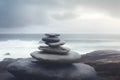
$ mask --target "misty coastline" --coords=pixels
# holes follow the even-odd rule
[[[87,35],[83,35],[77,34],[79,35],[73,34],[71,35],[73,36],[69,35],[63,35],[61,38],[61,39],[66,41],[67,42],[65,46],[70,48],[74,51],[76,51],[81,55],[82,55],[81,59],[81,63],[89,64],[90,66],[94,67],[100,77],[101,77],[105,80],[119,80],[120,78],[118,75],[120,75],[119,72],[120,68],[119,70],[120,57],[119,59],[120,53],[120,41],[119,36],[105,35],[99,36],[101,35],[91,35],[85,34]],[[25,36],[20,34],[18,35],[14,35],[10,34],[12,35],[2,35],[0,42],[0,76],[2,80],[9,80],[9,78],[13,78],[15,77],[14,76],[7,72],[6,67],[11,63],[18,60],[31,58],[30,55],[30,53],[34,51],[38,51],[38,49],[39,45],[43,45],[41,41],[40,40],[42,36],[38,35],[36,35],[36,36],[32,34],[26,35]],[[10,36],[9,37],[9,38],[6,37]],[[5,38],[5,42],[4,40]],[[12,79],[14,80],[16,79]]]
[[[68,47],[69,47],[75,51],[76,51],[82,55],[83,54],[84,54],[97,50],[104,50],[102,49],[109,50],[120,50],[120,39],[119,35],[107,35],[91,34],[61,34],[60,38],[66,42],[67,42],[65,46]],[[40,41],[43,36],[42,34],[0,34],[0,60],[3,60],[5,58],[20,58],[18,57],[25,58],[30,57],[29,54],[34,51],[38,50],[38,48],[37,47],[43,43]],[[5,56],[6,53],[10,53],[10,55]]]

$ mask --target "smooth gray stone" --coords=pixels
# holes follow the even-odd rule
[[[5,55],[12,55],[9,53],[10,52],[3,54]]]
[[[75,52],[70,51],[67,55],[62,55],[48,54],[41,51],[36,51],[32,53],[31,52],[31,56],[36,59],[40,61],[46,62],[49,63],[49,62],[52,63],[71,63],[69,64],[74,63],[79,63],[80,62],[80,58],[81,58],[80,54]]]
[[[51,37],[55,37],[60,36],[60,34],[50,33],[49,34],[45,34],[46,36]]]
[[[58,47],[65,44],[65,42],[57,42],[53,43],[49,43],[46,45],[49,45],[51,47]]]
[[[49,54],[66,54],[71,50],[69,48],[61,47],[56,47],[52,48],[54,47],[44,46],[40,46],[39,49]]]
[[[33,60],[29,59],[22,59],[17,61],[13,63],[12,62],[9,66],[8,64],[7,70],[11,73],[16,77],[21,80],[98,80],[97,77],[96,72],[93,67],[90,66],[85,64],[80,63],[68,65],[54,64],[55,65],[47,64],[39,63],[39,64],[34,62],[33,63],[34,59]]]
[[[45,37],[41,39],[47,43],[50,43],[51,41],[51,43],[55,42],[59,42],[61,40],[57,37]]]

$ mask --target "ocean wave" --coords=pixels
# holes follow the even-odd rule
[[[39,42],[38,40],[30,40],[32,41],[28,40],[24,40],[16,39],[17,40],[12,40],[0,41],[0,60],[3,60],[5,58],[24,58],[31,57],[30,54],[30,53],[34,51],[38,51],[38,46],[43,45],[43,42]],[[70,41],[66,42],[66,44],[64,46],[69,48],[74,51],[79,52],[81,54],[85,54],[87,53],[95,50],[108,49],[120,50],[120,42],[118,41],[114,41],[108,42],[110,41],[106,42],[108,41],[101,42],[97,42],[95,41],[91,43],[86,41],[84,42],[74,40],[72,43],[71,41],[69,42]],[[10,53],[10,55],[5,55],[5,53]]]
[[[37,48],[39,45],[40,44],[36,41],[26,41],[20,40],[16,39],[18,40],[10,40],[4,41],[0,41],[0,60],[1,60],[5,58],[23,58],[30,57],[29,54],[34,51],[38,49]],[[10,55],[3,55],[6,53],[10,53]]]

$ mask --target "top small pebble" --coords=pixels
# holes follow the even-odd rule
[[[48,33],[50,34],[45,34],[46,36],[51,37],[55,37],[60,36],[60,34]]]

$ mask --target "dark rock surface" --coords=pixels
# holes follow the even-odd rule
[[[60,34],[50,33],[44,35],[47,35],[45,36],[51,37],[55,37],[60,36]]]
[[[0,80],[16,80],[16,79],[12,74],[7,71],[7,66],[11,63],[20,59],[15,59],[7,58],[5,59],[4,60],[0,62]]]
[[[46,37],[42,38],[42,40],[48,43],[55,42],[59,42],[61,40],[57,37]]]
[[[19,60],[13,63],[8,66],[8,71],[12,73],[15,76],[20,79],[23,80],[23,79],[28,80],[98,80],[96,74],[95,70],[91,66],[84,64],[80,63],[76,64],[71,65],[73,64],[49,64],[39,63],[39,65],[35,59],[22,59],[20,60]]]
[[[82,55],[81,61],[84,63],[88,64],[94,67],[98,74],[100,76],[104,78],[103,80],[120,80],[120,59],[119,54],[120,56],[120,51],[112,50],[100,50],[92,52],[91,52],[85,55]],[[7,72],[6,67],[7,65],[19,59],[5,59],[5,60],[0,62],[0,80],[16,80],[11,74]],[[35,62],[37,61],[32,61]]]
[[[100,50],[96,51],[89,53],[85,55],[82,55],[81,60],[81,61],[94,67],[95,69],[98,73],[98,75],[102,76],[102,77],[106,79],[104,80],[120,80],[120,51],[112,50]]]
[[[94,62],[92,61],[99,62],[103,62],[107,63],[105,62],[110,63],[108,62],[112,63],[110,62],[114,63],[112,62],[116,63],[114,62],[120,62],[120,51],[114,50],[97,50],[99,51],[95,51],[85,54],[87,55],[83,55],[81,59],[83,62],[88,62],[88,61],[92,62],[90,61]]]
[[[5,73],[0,73],[0,80],[17,80],[13,75],[7,72]]]
[[[18,59],[5,58],[4,60],[0,62],[0,73],[4,72],[2,73],[7,72],[6,67],[11,63],[17,60],[20,60]]]

